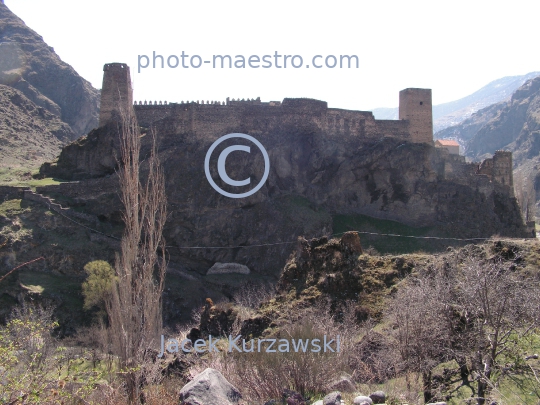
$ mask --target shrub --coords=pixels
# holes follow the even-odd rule
[[[100,377],[99,373],[89,372],[79,372],[70,368],[70,361],[67,348],[59,346],[51,334],[58,325],[52,318],[52,309],[24,304],[23,306],[15,308],[5,327],[0,328],[0,396],[0,403],[53,404],[76,404],[83,403],[93,390],[94,384]]]
[[[86,280],[82,285],[82,291],[84,298],[84,308],[89,309],[96,306],[103,310],[105,300],[110,293],[112,288],[112,283],[114,279],[114,270],[108,262],[102,260],[98,260],[87,263],[84,267],[84,269],[88,276]]]

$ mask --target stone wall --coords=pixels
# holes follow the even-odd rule
[[[256,102],[230,101],[226,104],[211,103],[203,104],[195,102],[183,103],[155,104],[135,104],[134,109],[140,125],[147,128],[162,120],[169,119],[174,120],[177,132],[188,132],[205,137],[212,136],[218,137],[242,128],[255,136],[258,132],[270,132],[284,126],[293,126],[299,130],[309,128],[315,131],[326,133],[330,138],[338,136],[352,136],[355,140],[376,141],[385,137],[395,138],[412,141],[409,128],[409,120],[376,120],[371,112],[328,108],[326,102],[309,99],[285,99],[280,103],[274,102],[273,104]]]
[[[23,197],[24,191],[28,189],[28,187],[22,187],[4,186],[0,186],[0,202],[1,204],[4,200],[5,201],[13,199],[22,199]]]
[[[490,180],[500,185],[505,190],[507,194],[513,197],[514,195],[513,180],[513,173],[512,152],[504,151],[496,151],[493,157],[486,159],[478,165],[476,174],[485,176]]]
[[[105,64],[101,100],[100,127],[116,119],[120,109],[134,107],[139,123],[143,127],[149,127],[159,121],[169,118],[175,121],[175,125],[180,125],[182,131],[206,137],[211,136],[221,136],[239,128],[252,131],[254,135],[258,132],[273,132],[276,128],[289,127],[304,131],[325,132],[329,137],[344,136],[352,136],[357,140],[377,141],[385,137],[395,138],[413,142],[433,144],[433,135],[431,89],[406,89],[400,92],[400,120],[375,120],[372,112],[328,108],[327,102],[306,98],[286,98],[281,102],[261,102],[260,98],[254,99],[231,100],[227,98],[226,102],[214,101],[198,101],[175,103],[144,101],[133,104],[133,100],[129,67],[121,63]]]

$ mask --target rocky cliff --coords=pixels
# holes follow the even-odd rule
[[[73,137],[73,133],[70,127],[56,116],[43,107],[38,106],[17,90],[8,86],[0,85],[0,135],[0,158],[1,166],[16,166],[21,164],[25,167],[31,167],[55,158],[63,145]]]
[[[356,135],[333,135],[321,129],[317,122],[325,121],[316,113],[294,111],[274,117],[264,111],[282,111],[251,106],[232,110],[224,119],[214,119],[211,113],[205,114],[202,107],[182,112],[193,117],[193,122],[186,122],[183,117],[168,117],[154,122],[158,136],[161,159],[165,168],[170,215],[166,231],[171,258],[185,268],[204,274],[215,262],[244,264],[256,273],[277,275],[292,248],[291,242],[301,235],[313,237],[331,234],[333,230],[332,216],[339,214],[362,215],[397,221],[415,227],[431,227],[431,236],[488,237],[494,234],[513,236],[530,236],[524,229],[517,205],[508,189],[484,176],[476,175],[476,165],[466,163],[433,146],[389,138],[367,141]],[[70,179],[95,178],[74,183],[66,183],[43,191],[58,193],[82,202],[86,210],[106,221],[119,221],[121,208],[118,200],[114,156],[118,154],[116,128],[111,124],[96,130],[65,148],[57,162],[41,167],[44,175]],[[204,171],[205,156],[212,143],[221,135],[235,132],[253,134],[268,152],[270,163],[269,177],[261,189],[248,198],[232,199],[219,194],[210,186]],[[262,155],[254,150],[253,155],[238,152],[227,161],[227,171],[234,180],[250,177],[258,182],[264,167]],[[144,135],[141,159],[147,154],[150,137]],[[228,122],[227,118],[236,114],[238,119]],[[210,169],[215,179],[217,170]],[[243,139],[232,143],[244,144]]]
[[[44,42],[42,37],[25,25],[23,21],[10,11],[6,5],[0,2],[0,83],[14,88],[18,90],[39,107],[43,108],[69,125],[72,131],[71,139],[74,139],[97,127],[99,107],[99,91],[93,88],[90,83],[78,75],[73,68],[61,60],[56,54],[53,49]]]

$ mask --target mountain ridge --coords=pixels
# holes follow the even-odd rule
[[[73,133],[71,140],[87,133],[92,129],[97,127],[99,107],[99,91],[93,88],[89,82],[83,78],[68,64],[62,61],[52,48],[46,44],[41,36],[30,28],[4,4],[0,2],[0,83],[18,90],[39,107],[43,108],[55,115],[71,127]]]

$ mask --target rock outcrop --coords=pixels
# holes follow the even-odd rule
[[[61,121],[59,117],[50,112],[46,108],[38,106],[18,90],[8,86],[0,84],[0,161],[3,166],[13,166],[22,165],[26,167],[35,167],[56,157],[65,143],[73,138],[73,133],[69,125]]]
[[[250,271],[248,267],[237,263],[221,263],[217,262],[208,270],[207,275],[222,274],[250,274]]]

